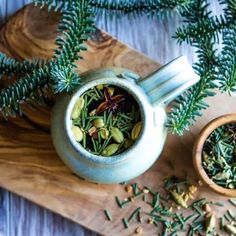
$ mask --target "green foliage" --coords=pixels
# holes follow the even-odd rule
[[[5,74],[10,76],[16,73],[22,73],[20,74],[26,73],[30,71],[30,72],[37,69],[42,65],[44,64],[44,61],[30,61],[26,60],[22,62],[16,60],[12,58],[7,57],[5,54],[1,53],[0,54],[0,76]]]
[[[232,92],[236,92],[236,20],[235,22],[230,28],[226,29],[223,33],[223,43],[224,47],[222,51],[222,53],[219,59],[219,69],[220,89],[223,91],[227,91],[230,95]]]
[[[75,1],[73,4],[69,5],[67,9],[63,11],[63,16],[62,14],[61,20],[59,24],[58,29],[59,34],[56,39],[56,45],[59,47],[55,51],[54,57],[60,66],[66,66],[73,63],[81,58],[79,55],[80,51],[86,50],[86,47],[81,44],[91,38],[89,36],[94,30],[93,21],[91,17],[92,13],[89,7],[89,1],[83,0],[85,1]]]
[[[206,37],[207,37],[211,38],[214,42],[218,42],[219,40],[219,34],[222,30],[223,29],[227,27],[229,23],[222,17],[224,16],[221,16],[217,17],[209,17],[205,19],[200,19],[193,23],[190,23],[180,28],[178,28],[174,37],[174,39],[175,37],[180,45],[184,42],[185,42],[192,45],[196,42],[204,41]]]
[[[42,97],[43,88],[49,86],[54,93],[71,92],[80,84],[80,77],[75,71],[76,66],[75,61],[83,59],[79,53],[87,48],[82,44],[89,39],[94,30],[93,13],[122,13],[147,14],[148,16],[161,18],[171,16],[174,11],[182,16],[185,24],[176,30],[174,37],[179,44],[186,43],[194,47],[196,50],[198,60],[193,66],[196,72],[200,75],[201,79],[199,83],[177,98],[172,110],[169,114],[167,125],[170,131],[181,135],[184,130],[188,130],[190,125],[201,115],[201,111],[209,106],[203,100],[209,96],[213,96],[215,88],[231,93],[236,91],[236,0],[219,0],[224,8],[224,14],[219,16],[214,16],[209,9],[208,0],[119,0],[115,1],[111,0],[35,0],[36,3],[42,7],[47,6],[48,10],[60,11],[62,14],[58,29],[58,35],[56,39],[57,48],[52,59],[46,63],[25,61],[21,63],[14,59],[8,58],[5,54],[0,54],[0,71],[4,74],[11,75],[15,73],[28,73],[27,76],[14,83],[8,87],[0,91],[0,111],[5,115],[14,114],[20,110],[20,105],[22,101],[29,101],[29,98]],[[216,50],[221,36],[222,36],[223,46],[222,50]]]
[[[214,81],[216,80],[217,76],[215,69],[215,64],[217,59],[213,47],[213,43],[208,39],[203,43],[198,45],[199,48],[197,52],[198,54],[198,63],[195,63],[194,68],[201,78],[198,84],[194,86],[187,91],[176,100],[176,103],[169,114],[168,119],[167,126],[171,132],[177,134],[182,135],[184,130],[188,130],[190,125],[197,119],[195,118],[202,115],[201,110],[205,109],[209,106],[203,101],[206,97],[215,95],[215,93],[211,90],[217,87]]]
[[[235,73],[235,36],[236,30],[231,28],[235,19],[231,18],[235,15],[230,13],[232,17],[226,16],[212,16],[204,0],[196,0],[194,4],[190,6],[186,11],[182,13],[182,16],[187,18],[185,23],[188,23],[181,28],[177,29],[175,37],[180,44],[185,42],[197,48],[198,61],[194,66],[195,71],[200,75],[201,79],[199,83],[191,88],[177,99],[175,105],[169,115],[167,126],[168,126],[171,132],[181,135],[184,130],[188,130],[190,125],[195,121],[198,116],[201,116],[201,110],[205,109],[209,106],[203,101],[206,97],[215,95],[213,89],[217,88],[216,82],[221,78],[221,90],[234,91],[236,82]],[[217,45],[219,36],[224,31],[224,41],[225,46],[220,54],[215,49]],[[227,15],[229,11],[227,7]]]
[[[61,4],[57,5],[58,1],[50,1],[38,0],[37,3],[41,3],[42,8],[46,2],[50,3],[49,9],[53,8],[62,11],[63,13],[58,29],[60,34],[56,39],[56,43],[58,47],[55,51],[53,58],[48,62],[44,64],[39,68],[40,63],[31,63],[28,61],[21,63],[13,59],[7,58],[4,54],[0,59],[0,64],[1,68],[4,73],[29,72],[27,76],[14,83],[0,92],[0,111],[6,116],[10,114],[14,114],[20,111],[20,103],[36,96],[41,89],[48,85],[53,88],[55,93],[62,92],[72,92],[75,87],[79,82],[79,77],[73,70],[75,60],[81,59],[78,53],[86,48],[81,44],[88,39],[93,29],[93,22],[91,19],[91,12],[88,3],[90,2],[85,0],[75,1],[64,1],[65,5]],[[64,71],[59,72],[60,68]]]
[[[189,4],[195,0],[148,0],[144,1],[130,0],[121,0],[117,1],[111,0],[91,0],[91,1],[90,5],[94,8],[93,9],[96,13],[100,11],[107,10],[115,12],[130,13],[143,14],[143,13],[153,17],[154,16],[160,18],[166,17],[170,17],[171,16],[173,12],[175,12],[179,13],[183,9]]]
[[[37,70],[33,71],[33,72],[30,76],[28,75],[25,77],[19,80],[8,87],[0,91],[0,110],[5,117],[9,115],[14,115],[18,113],[20,113],[20,104],[23,100],[27,101],[29,97],[30,98],[33,99],[42,97],[43,91],[48,82],[48,78],[46,75],[47,71],[45,71],[45,69],[40,68]]]
[[[54,92],[55,93],[60,93],[65,91],[66,92],[71,93],[80,83],[80,79],[77,73],[73,70],[72,66],[62,67],[55,66],[51,71],[50,74],[51,81]]]
[[[225,5],[224,11],[226,19],[230,22],[232,22],[230,26],[223,31],[223,49],[221,55],[219,59],[219,71],[220,87],[221,91],[225,91],[230,94],[236,91],[236,4],[235,0],[224,0],[220,3]]]
[[[64,11],[62,10],[66,8],[66,7],[71,5],[75,2],[77,1],[71,0],[34,0],[36,6],[40,5],[38,6],[42,7],[40,8],[47,7],[50,12],[52,10],[57,11]]]

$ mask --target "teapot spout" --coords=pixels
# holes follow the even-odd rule
[[[155,106],[161,103],[168,103],[182,93],[182,92],[198,82],[200,78],[194,71],[192,67],[187,60],[186,56],[182,56],[175,59],[159,69],[138,82],[149,98],[149,99],[153,106]]]

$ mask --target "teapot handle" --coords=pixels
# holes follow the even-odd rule
[[[178,96],[184,91],[199,81],[200,77],[195,73],[192,67],[187,60],[186,56],[180,56],[146,77],[138,81],[138,83],[145,92],[149,98],[149,99],[153,106],[155,106],[161,103],[168,103]]]

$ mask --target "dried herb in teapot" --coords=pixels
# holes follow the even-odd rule
[[[98,86],[91,88],[82,94],[75,104],[71,114],[72,124],[72,131],[77,142],[78,142],[88,151],[96,155],[109,156],[116,155],[131,147],[138,138],[141,131],[142,126],[140,112],[138,104],[134,98],[129,93],[122,89],[111,85],[98,85]]]
[[[231,189],[236,189],[236,124],[230,123],[219,127],[213,131],[207,139],[205,143],[203,148],[202,159],[203,166],[208,176],[217,184],[223,187]]]

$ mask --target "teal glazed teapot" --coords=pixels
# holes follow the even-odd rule
[[[90,71],[83,75],[82,84],[72,96],[66,95],[59,98],[54,107],[52,116],[51,127],[51,132],[54,146],[58,154],[67,166],[68,165],[75,174],[87,180],[98,183],[118,183],[130,180],[140,175],[152,166],[159,156],[162,151],[167,135],[167,129],[165,125],[167,117],[165,110],[166,105],[185,90],[199,81],[199,76],[195,73],[185,57],[181,56],[162,67],[145,78],[141,78],[136,74],[124,68],[107,68]],[[107,157],[95,155],[83,148],[81,144],[76,141],[72,132],[72,122],[71,117],[72,111],[79,97],[87,90],[101,84],[106,84],[115,86],[127,91],[137,102],[140,108],[142,124],[142,129],[138,139],[128,150],[116,155]]]

